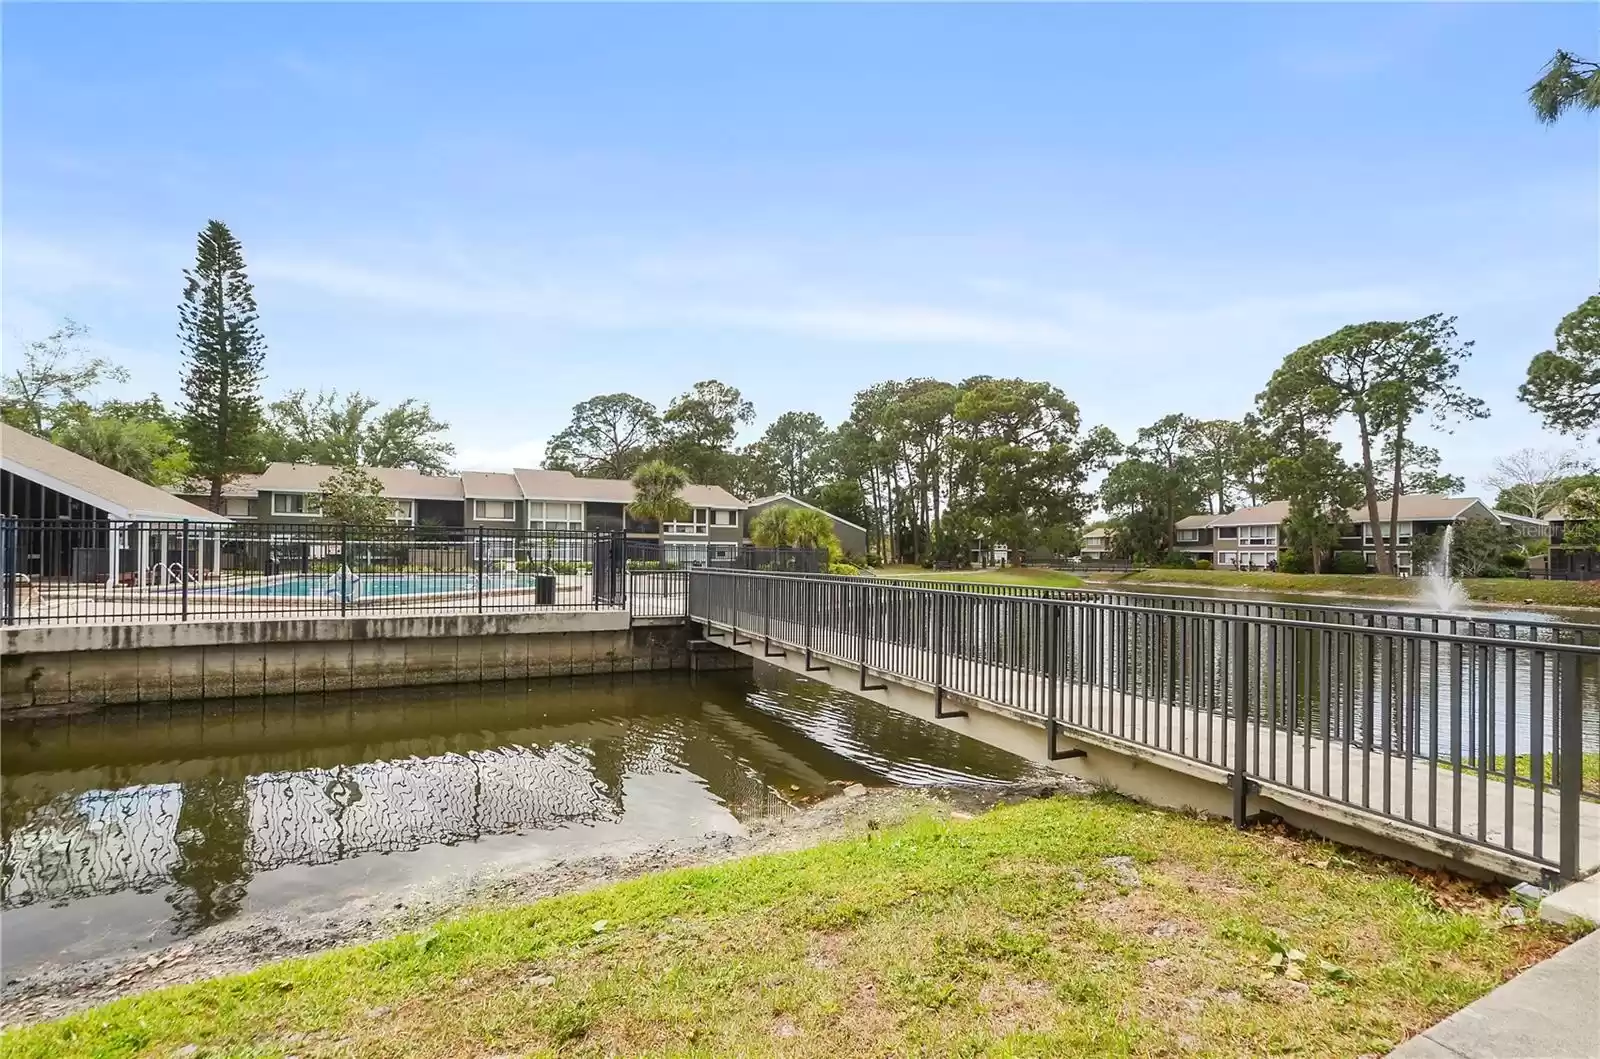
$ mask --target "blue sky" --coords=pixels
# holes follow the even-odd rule
[[[217,216],[244,240],[270,345],[267,391],[355,387],[388,401],[420,395],[449,421],[463,468],[535,464],[576,400],[624,388],[661,405],[702,377],[739,385],[765,422],[791,408],[842,418],[856,389],[886,377],[1003,374],[1049,379],[1123,436],[1166,413],[1240,416],[1285,352],[1344,323],[1448,312],[1478,345],[1463,380],[1495,414],[1442,440],[1447,467],[1476,480],[1505,449],[1556,443],[1514,399],[1526,362],[1600,276],[1600,119],[1577,114],[1551,129],[1535,122],[1523,93],[1555,48],[1600,52],[1595,5],[905,6],[7,6],[3,10],[3,167],[0,254],[4,357],[69,314],[92,328],[98,347],[133,370],[133,392],[177,390],[176,305],[197,229]]]

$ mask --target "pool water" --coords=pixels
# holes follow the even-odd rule
[[[350,598],[448,594],[477,591],[479,577],[473,572],[361,574],[351,576],[345,587]],[[220,594],[236,596],[290,598],[338,597],[342,591],[338,574],[280,575],[259,583],[217,588]],[[515,573],[491,573],[484,576],[483,586],[486,591],[531,590],[535,585],[535,575]]]

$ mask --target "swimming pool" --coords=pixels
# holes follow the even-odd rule
[[[472,572],[446,573],[351,574],[343,587],[349,598],[439,595],[478,591],[478,576]],[[341,583],[338,574],[314,574],[310,575],[280,575],[263,582],[240,585],[219,586],[217,594],[248,597],[293,598],[340,597]],[[483,578],[484,591],[532,590],[535,586],[535,575],[516,573],[488,573]]]

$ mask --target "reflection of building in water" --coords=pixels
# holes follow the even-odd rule
[[[492,834],[620,819],[622,775],[662,771],[672,768],[659,744],[627,745],[611,776],[599,779],[586,750],[561,744],[541,750],[508,747],[337,767],[253,775],[243,779],[208,777],[176,784],[146,785],[62,795],[21,815],[11,805],[0,874],[0,906],[8,909],[42,901],[180,885],[170,899],[180,920],[193,928],[225,918],[239,907],[249,875],[290,864],[321,864],[365,853],[410,851],[430,844],[461,842]]]

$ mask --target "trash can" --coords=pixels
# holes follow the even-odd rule
[[[554,574],[537,574],[535,578],[535,603],[539,606],[553,606],[555,602],[556,588],[556,579]]]

